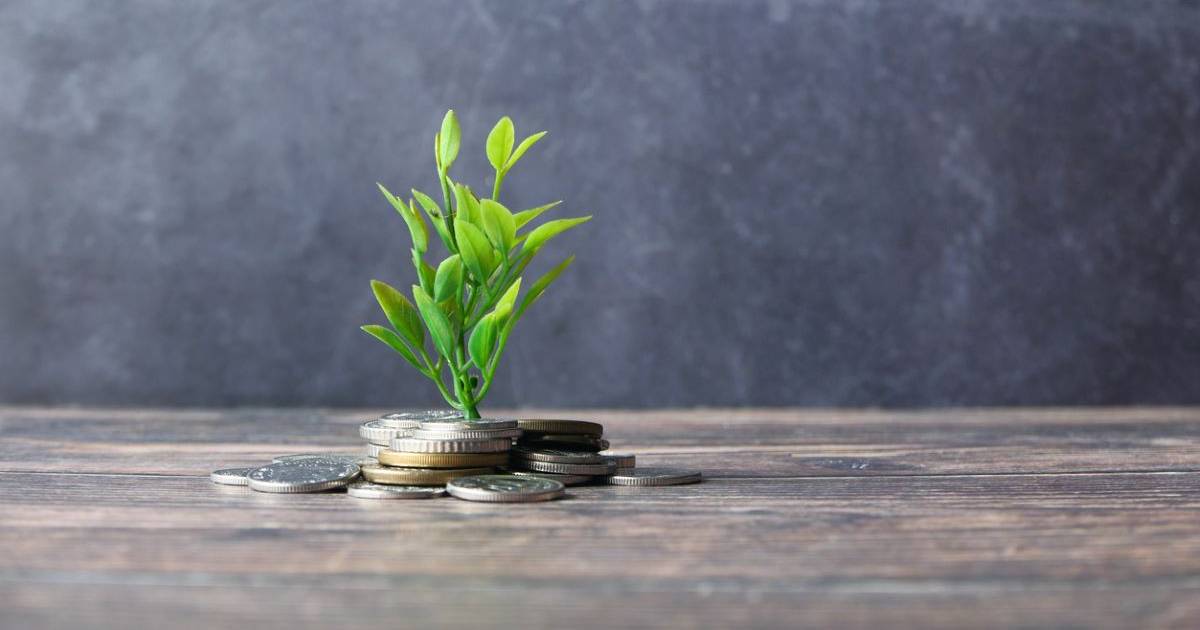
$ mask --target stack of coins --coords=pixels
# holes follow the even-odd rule
[[[616,485],[645,486],[673,485],[700,482],[700,472],[655,468],[637,469],[635,455],[606,453],[610,443],[605,438],[602,424],[586,421],[554,419],[530,419],[518,421],[523,433],[511,455],[510,471],[515,475],[539,477],[556,480],[568,486],[594,482]]]
[[[566,485],[576,485],[605,479],[621,470],[626,470],[635,466],[633,456],[616,456],[603,453],[610,445],[603,436],[604,428],[599,423],[576,420],[545,419],[532,419],[518,421],[523,433],[512,453],[510,467],[511,472],[516,475],[533,476],[556,480]]]
[[[461,413],[455,411],[430,410],[426,411],[392,413],[373,420],[369,420],[361,424],[358,432],[365,442],[364,455],[371,460],[376,460],[380,452],[388,448],[393,438],[401,438],[410,436],[419,426],[422,420],[434,420],[462,418]],[[376,463],[370,460],[364,463]]]
[[[389,448],[377,451],[378,464],[363,465],[362,474],[370,482],[383,485],[423,486],[441,486],[454,479],[493,473],[497,467],[508,465],[513,439],[522,435],[516,420],[444,418],[420,420],[416,428],[390,439]]]

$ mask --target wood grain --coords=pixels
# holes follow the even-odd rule
[[[679,465],[705,470],[705,484],[664,488],[578,487],[563,502],[498,507],[459,501],[369,502],[334,493],[283,497],[210,484],[206,474],[217,466],[251,464],[285,452],[355,448],[355,423],[378,411],[0,409],[0,627],[163,627],[214,627],[247,624],[263,627],[357,627],[402,626],[661,627],[1197,627],[1200,615],[1200,409],[953,410],[932,412],[723,410],[638,412],[534,410],[521,415],[587,417],[604,422],[613,445],[639,454],[639,463]]]

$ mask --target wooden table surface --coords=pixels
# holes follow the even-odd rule
[[[214,468],[252,465],[289,452],[358,451],[357,422],[379,413],[302,410],[165,411],[0,407],[0,627],[7,628],[362,628],[439,626],[528,628],[725,627],[951,628],[970,627],[1200,627],[1200,408],[954,410],[925,412],[766,410],[522,412],[526,417],[581,417],[603,422],[615,450],[637,453],[639,464],[702,469],[703,484],[663,488],[577,487],[565,501],[525,505],[487,505],[454,500],[374,502],[335,493],[288,496],[213,485],[207,475]]]

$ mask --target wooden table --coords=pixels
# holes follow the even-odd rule
[[[639,463],[703,469],[707,480],[699,485],[663,488],[578,487],[567,500],[531,505],[487,505],[454,500],[374,502],[339,494],[273,495],[211,484],[207,474],[214,468],[257,464],[279,454],[322,450],[357,451],[356,423],[374,413],[270,410],[196,411],[0,408],[0,627],[216,628],[583,627],[833,627],[841,628],[1074,627],[1200,627],[1200,408],[993,410],[914,412],[791,410],[566,413],[604,422],[615,450],[638,453]],[[526,411],[528,417],[560,417],[564,412]]]

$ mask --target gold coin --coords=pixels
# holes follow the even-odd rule
[[[461,477],[486,474],[491,474],[495,469],[488,467],[482,467],[451,469],[411,468],[392,467],[368,464],[361,466],[362,476],[372,483],[391,485],[437,486],[443,485],[450,480]]]
[[[381,465],[388,466],[430,468],[455,468],[489,466],[502,465],[508,463],[509,459],[508,453],[418,453],[384,450],[379,453],[378,458]]]
[[[524,419],[518,421],[519,428],[528,433],[571,435],[583,435],[599,437],[603,434],[603,426],[595,422],[559,419]]]

